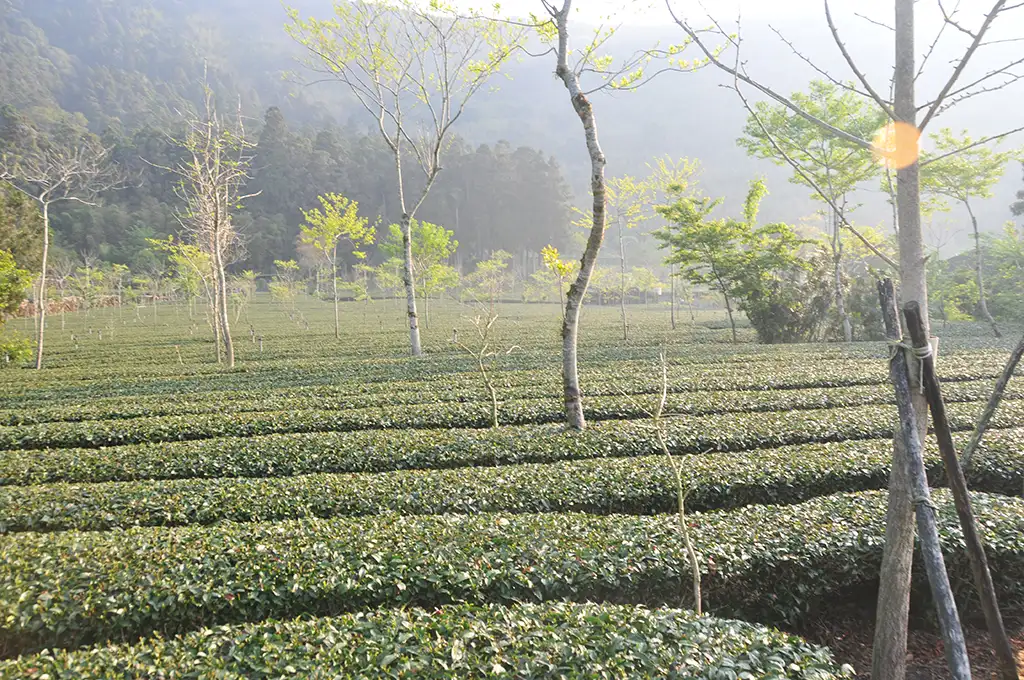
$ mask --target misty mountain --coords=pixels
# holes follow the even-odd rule
[[[144,127],[173,128],[179,107],[196,99],[204,67],[218,93],[239,96],[247,113],[261,120],[267,107],[276,106],[294,126],[334,125],[365,130],[370,122],[338,83],[303,85],[286,74],[300,70],[296,60],[300,49],[284,34],[285,10],[276,1],[215,0],[0,0],[0,101],[39,117],[59,110],[80,115],[95,132],[114,127],[127,131]],[[788,183],[789,170],[749,157],[735,143],[747,116],[725,76],[714,68],[691,73],[664,73],[635,92],[598,92],[592,96],[609,175],[645,174],[645,164],[658,155],[698,159],[702,165],[701,188],[708,195],[726,197],[726,209],[736,209],[751,178],[765,175],[771,192],[763,205],[763,219],[794,222],[818,210],[805,188]],[[479,94],[456,129],[469,146],[506,140],[512,147],[528,146],[555,157],[580,203],[586,199],[588,164],[580,125],[553,70],[553,56],[520,59],[507,69],[508,78],[496,78],[497,91]],[[821,17],[810,14],[779,12],[771,27],[759,17],[743,25],[744,58],[751,73],[784,94],[803,88],[818,76],[772,29],[776,30],[825,71],[847,80],[849,72]],[[978,137],[1022,124],[1019,86],[970,100],[939,119],[935,125],[966,128]],[[840,27],[864,71],[880,86],[886,85],[891,67],[891,40],[885,30],[848,14],[841,17]],[[642,49],[681,42],[681,31],[666,21],[663,27],[622,26],[607,47],[612,54],[627,55]],[[995,197],[977,207],[984,230],[997,230],[1010,217],[1009,206],[1020,183],[1019,168],[1010,168]],[[964,45],[954,36],[935,49],[921,89],[936,92]],[[891,211],[877,186],[866,186],[858,196],[857,221],[888,227]],[[955,211],[934,217],[936,234],[965,228],[967,216]],[[1013,49],[1012,45],[991,47],[973,67],[983,74]],[[328,0],[297,0],[300,12],[325,17],[332,8]],[[585,39],[590,29],[581,26],[576,33]]]

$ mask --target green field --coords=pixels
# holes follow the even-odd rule
[[[307,299],[294,308],[260,297],[234,322],[237,368],[219,367],[206,319],[179,306],[92,310],[49,319],[46,369],[7,368],[0,377],[0,678],[127,677],[610,677],[842,677],[848,674],[825,650],[775,628],[794,630],[838,601],[871,592],[880,566],[894,408],[883,344],[762,346],[747,328],[733,345],[725,318],[714,312],[683,316],[673,331],[667,306],[632,307],[630,339],[622,341],[617,307],[584,309],[579,356],[589,429],[577,434],[563,429],[557,306],[501,304],[495,330],[501,354],[493,361],[500,427],[489,427],[491,404],[475,360],[450,343],[453,329],[469,340],[471,309],[452,302],[432,305],[423,358],[409,358],[402,312],[396,302],[344,303],[341,340],[334,339],[331,306]],[[1024,389],[1013,384],[968,476],[1005,610],[1019,612],[1024,600]],[[942,327],[939,367],[958,444],[970,430],[1013,341],[994,341],[979,324]],[[646,415],[660,396],[659,352],[668,356],[667,443],[683,467],[692,537],[702,571],[706,617],[691,615],[690,570],[677,524],[675,478]],[[963,609],[972,616],[970,573],[950,497],[936,491],[946,561]],[[925,459],[936,485],[943,479],[936,450]],[[9,323],[30,336],[30,318]]]

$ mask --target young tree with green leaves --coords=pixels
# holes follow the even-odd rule
[[[307,68],[343,84],[373,119],[394,160],[398,201],[402,219],[404,278],[412,355],[422,354],[416,305],[412,221],[429,193],[441,169],[441,156],[450,140],[453,129],[469,103],[520,46],[524,31],[520,27],[473,17],[458,16],[444,1],[432,0],[426,6],[412,0],[385,0],[378,2],[359,0],[355,2],[335,2],[332,19],[303,19],[297,9],[289,9],[288,34],[308,52]],[[414,190],[405,172],[408,153],[423,174]]]
[[[274,260],[275,271],[274,280],[270,285],[270,291],[273,299],[290,302],[293,310],[298,293],[301,271],[300,265],[294,260]]]
[[[810,242],[800,238],[790,226],[778,223],[758,227],[756,223],[761,200],[768,190],[761,179],[751,183],[744,205],[743,219],[721,218],[712,220],[709,215],[722,201],[684,196],[672,205],[658,207],[661,214],[669,221],[669,225],[655,232],[663,247],[671,251],[666,261],[680,266],[680,274],[693,284],[704,285],[724,297],[734,343],[738,341],[734,315],[734,304],[745,312],[763,343],[786,342],[802,339],[813,318],[801,313],[805,307],[799,286],[802,275],[810,267],[799,251]]]
[[[619,262],[619,301],[623,340],[628,340],[628,318],[626,308],[627,283],[628,275],[625,246],[625,232],[632,230],[647,221],[651,216],[648,210],[652,195],[651,185],[630,175],[626,175],[606,180],[606,210],[608,222],[616,228]],[[592,216],[588,213],[576,208],[578,218],[575,224],[580,227],[590,228]]]
[[[846,342],[853,341],[853,329],[845,302],[843,279],[843,245],[842,230],[848,224],[849,196],[861,183],[878,175],[879,167],[868,150],[829,133],[818,125],[795,113],[787,105],[757,102],[738,143],[752,156],[769,159],[777,165],[796,163],[799,167],[790,178],[790,182],[811,188],[813,199],[826,203],[829,244],[832,250],[835,304],[843,327],[843,336]],[[861,137],[870,137],[885,121],[879,110],[850,89],[852,83],[843,88],[829,81],[817,80],[811,83],[807,93],[796,92],[789,97],[797,107],[813,116]]]
[[[986,297],[981,239],[978,220],[974,211],[974,201],[992,198],[992,190],[1002,177],[1009,161],[1020,156],[1020,151],[999,151],[983,146],[974,146],[975,140],[965,131],[957,137],[950,128],[943,128],[936,134],[930,135],[936,151],[925,155],[925,159],[934,158],[921,172],[921,188],[923,193],[955,201],[962,204],[970,218],[973,231],[975,256],[975,270],[978,299],[978,310],[997,338],[1002,336],[989,310]],[[943,210],[950,209],[945,200],[940,200],[936,208]],[[949,152],[967,148],[954,155],[944,155]]]
[[[545,268],[551,275],[554,278],[558,296],[560,311],[564,320],[565,311],[564,304],[565,284],[572,275],[575,268],[573,263],[561,259],[557,248],[549,244],[541,250],[542,261]]]
[[[390,225],[387,238],[380,245],[381,252],[388,256],[390,260],[401,259],[403,253],[409,250],[412,254],[413,268],[412,273],[414,282],[424,300],[424,310],[425,320],[429,325],[429,295],[451,289],[458,285],[458,271],[447,263],[457,250],[459,243],[454,237],[454,232],[436,224],[417,220],[410,220],[407,230],[401,225]],[[405,241],[407,231],[411,238],[407,245]]]
[[[511,273],[509,269],[512,254],[502,249],[494,252],[490,258],[478,262],[474,271],[465,278],[466,287],[463,293],[481,304],[486,302],[489,318],[494,316],[494,305],[511,282]]]
[[[7,318],[18,310],[32,284],[32,276],[30,272],[19,267],[10,251],[0,249],[0,328],[2,328]],[[8,366],[31,356],[31,347],[27,340],[11,339],[2,339],[0,343],[0,353],[4,358],[4,366]]]
[[[365,251],[361,249],[373,243],[376,232],[376,225],[371,225],[368,218],[360,217],[358,213],[358,203],[338,194],[330,193],[318,198],[323,208],[303,212],[305,223],[301,228],[300,239],[302,243],[311,245],[327,260],[331,269],[334,311],[334,333],[336,339],[340,338],[340,324],[338,290],[338,271],[339,247],[345,243],[347,252],[359,260],[365,259]]]
[[[705,286],[723,297],[731,329],[733,343],[738,342],[733,306],[734,277],[741,258],[741,248],[744,231],[743,223],[733,220],[710,218],[711,213],[722,203],[721,199],[712,199],[705,197],[682,197],[673,204],[659,207],[659,211],[669,224],[654,232],[654,236],[662,243],[660,247],[671,250],[666,262],[679,267],[679,275],[692,284]]]

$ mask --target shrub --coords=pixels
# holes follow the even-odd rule
[[[745,673],[751,677],[825,680],[852,677],[852,668],[835,666],[828,651],[796,637],[740,621],[699,618],[681,610],[651,610],[641,607],[589,604],[547,603],[539,605],[501,606],[450,606],[430,611],[421,609],[383,610],[325,618],[227,626],[201,630],[170,640],[159,637],[131,646],[111,646],[71,652],[53,651],[0,664],[0,676],[37,680],[46,678],[141,677],[225,677],[254,678],[290,676],[368,678],[414,677],[429,680],[502,677],[523,678],[704,678],[717,680]]]
[[[450,603],[510,603],[564,600],[677,605],[687,588],[686,562],[674,516],[639,517],[566,514],[522,515],[483,514],[290,521],[266,524],[221,524],[210,527],[143,528],[101,533],[18,534],[0,538],[0,654],[9,655],[103,641],[131,640],[156,631],[171,634],[217,624],[305,615],[321,616],[381,606],[439,606]],[[754,506],[725,512],[691,515],[693,540],[704,569],[704,595],[710,613],[764,622],[796,622],[840,590],[871,584],[878,574],[884,540],[886,497],[880,491],[830,496],[788,507]],[[1020,605],[1024,594],[1024,501],[975,493],[974,499],[996,584],[1008,609]],[[935,493],[942,541],[952,578],[970,584],[970,573],[951,501],[942,491]]]

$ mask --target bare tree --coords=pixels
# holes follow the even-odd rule
[[[187,130],[181,144],[185,152],[184,159],[172,168],[166,168],[181,179],[175,191],[184,204],[177,217],[184,231],[196,247],[208,256],[211,269],[213,325],[217,347],[217,361],[221,361],[221,343],[228,367],[234,367],[235,358],[229,320],[229,293],[226,271],[230,258],[236,255],[240,246],[240,238],[230,215],[241,202],[256,195],[243,193],[248,180],[253,144],[246,139],[243,118],[240,110],[230,122],[219,114],[211,88],[204,82],[204,108],[201,114],[185,113]]]
[[[457,16],[442,2],[431,2],[427,10],[411,0],[386,0],[374,3],[360,0],[353,3],[335,2],[333,19],[302,19],[298,10],[289,9],[288,34],[307,51],[306,66],[325,80],[341,81],[376,122],[378,130],[393,155],[404,248],[403,282],[405,287],[411,351],[414,356],[422,353],[416,303],[411,223],[442,169],[441,161],[453,129],[471,100],[519,47],[523,28],[479,18]],[[406,175],[407,151],[422,173],[418,187]]]
[[[918,139],[928,124],[956,102],[1012,84],[1020,79],[1012,70],[1021,60],[992,70],[963,86],[960,81],[973,56],[984,46],[992,25],[1010,12],[1024,8],[1024,4],[995,0],[981,18],[979,27],[973,29],[937,1],[943,17],[943,29],[952,28],[969,38],[970,43],[936,96],[922,105],[917,104],[917,80],[941,36],[940,32],[918,65],[915,44],[915,0],[894,0],[894,24],[888,27],[894,40],[894,68],[890,102],[882,97],[857,65],[841,37],[828,0],[823,0],[824,18],[837,47],[856,80],[855,90],[875,102],[890,121],[892,156],[907,155],[905,162],[890,162],[897,168],[895,197],[899,247],[899,270],[903,303],[916,302],[922,311],[924,333],[930,336],[924,251],[921,226],[920,167],[917,157]],[[909,591],[914,542],[914,518],[908,458],[903,436],[896,436],[875,636],[872,677],[881,680],[904,678],[906,669],[906,637],[909,608]],[[707,45],[691,21],[674,11],[672,0],[665,0],[675,22],[715,66],[731,76],[732,86],[753,118],[758,118],[742,91],[743,86],[750,87],[839,138],[865,149],[878,148],[869,140],[820,119],[750,75],[739,55],[743,37],[739,26],[729,31],[713,18],[714,33],[724,37],[735,52],[733,60]],[[912,405],[920,438],[924,436],[928,409],[924,396],[915,390]],[[973,143],[972,147],[998,139],[1015,131],[990,136]],[[964,151],[967,147],[928,159],[927,163]],[[759,124],[768,139],[773,139],[765,126]],[[856,230],[846,222],[844,226],[855,234]],[[798,172],[798,165],[785,157]],[[784,158],[786,153],[773,142]],[[842,82],[828,75],[834,84]],[[812,64],[820,74],[829,75]]]
[[[43,367],[46,305],[47,270],[50,240],[50,219],[52,206],[64,202],[76,202],[91,206],[96,205],[96,198],[100,193],[122,186],[122,177],[110,162],[110,150],[103,147],[92,137],[82,137],[68,144],[36,135],[27,140],[18,140],[18,145],[0,155],[0,179],[38,204],[42,215],[43,240],[38,292],[36,298],[37,317],[36,370]]]

